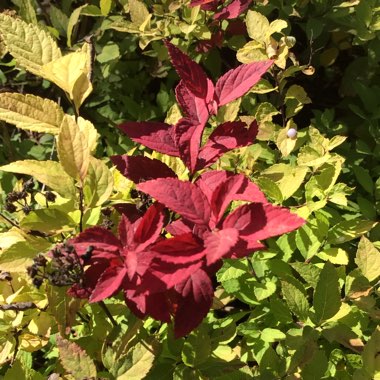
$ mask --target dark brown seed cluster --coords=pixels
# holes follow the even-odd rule
[[[39,288],[45,279],[51,284],[55,286],[70,286],[77,283],[81,283],[83,275],[83,265],[73,246],[67,244],[63,244],[55,247],[50,253],[51,257],[50,263],[43,255],[38,255],[34,260],[34,264],[27,268],[27,272],[32,279],[35,286]],[[88,260],[91,256],[93,248],[90,246],[82,257],[83,261]]]

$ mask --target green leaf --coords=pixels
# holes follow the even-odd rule
[[[374,246],[372,242],[367,239],[366,237],[362,236],[359,243],[355,261],[364,276],[370,281],[377,279],[380,275],[380,251]]]
[[[42,66],[61,57],[61,52],[58,46],[51,36],[44,30],[33,24],[29,24],[19,19],[17,19],[3,13],[0,13],[0,33],[10,53],[16,60],[17,64],[36,75],[40,75]]]
[[[108,199],[112,192],[113,188],[113,174],[108,168],[103,161],[90,157],[88,171],[84,182],[83,189],[85,202],[88,207],[93,207],[98,206],[102,204]]]
[[[327,237],[327,242],[331,244],[339,244],[355,239],[368,232],[377,225],[377,222],[367,220],[355,219],[353,220],[343,221],[333,226],[330,230]]]
[[[66,32],[68,24],[68,17],[60,8],[53,6],[55,5],[50,4],[49,10],[49,14],[51,22],[55,29],[57,29],[61,36],[66,36]]]
[[[339,278],[334,266],[330,262],[326,262],[321,272],[318,283],[315,290],[314,295],[313,304],[315,311],[315,318],[317,325],[328,319],[332,317],[339,311],[341,304],[341,299],[339,287]]]
[[[211,349],[210,338],[208,334],[203,327],[201,327],[191,333],[186,340],[183,347],[181,356],[183,361],[187,366],[192,367],[196,367],[200,364],[206,361],[209,357],[211,353]]]
[[[286,335],[281,331],[277,329],[269,328],[265,328],[261,331],[261,335],[260,336],[263,341],[268,343],[272,343],[277,341],[284,340],[286,337]]]
[[[76,379],[92,378],[96,378],[97,374],[95,365],[93,361],[81,347],[77,344],[69,341],[65,339],[58,335],[57,338],[57,346],[59,350],[59,358],[63,367],[68,372]]]
[[[365,346],[362,354],[363,362],[363,368],[371,377],[375,375],[379,375],[380,373],[379,346],[380,348],[380,327],[378,326]]]
[[[310,306],[306,297],[304,293],[291,283],[285,280],[281,281],[282,291],[284,297],[289,308],[293,313],[299,317],[301,321],[306,321],[308,317],[309,311]]]
[[[146,6],[143,1],[137,0],[129,0],[130,15],[132,23],[139,27],[146,22],[146,21],[150,16],[150,15]]]
[[[72,12],[69,18],[67,26],[67,46],[71,47],[72,45],[72,35],[74,28],[78,23],[80,15],[81,15],[82,9],[86,7],[88,5],[86,4],[77,8],[73,11]]]
[[[311,287],[315,288],[317,285],[319,278],[321,270],[316,266],[314,264],[308,263],[299,262],[295,262],[290,264]]]
[[[276,183],[272,180],[266,177],[260,177],[256,179],[256,182],[260,189],[265,195],[273,200],[277,203],[281,204],[283,200],[283,196],[280,189]]]
[[[312,360],[306,364],[301,373],[302,379],[307,380],[317,380],[322,379],[324,375],[328,368],[328,361],[325,352],[321,350],[317,350],[313,356]]]
[[[351,167],[355,176],[358,182],[363,188],[365,190],[370,194],[372,195],[374,191],[374,182],[373,184],[372,178],[368,170],[358,165],[356,165]]]
[[[56,103],[48,99],[41,98],[33,95],[25,95],[17,93],[9,93],[5,92],[0,94],[0,119],[6,122],[14,125],[18,128],[36,132],[57,134],[64,117],[64,113],[61,107]]]
[[[58,162],[52,161],[23,160],[25,161],[16,161],[0,167],[0,170],[13,173],[24,174],[33,176],[38,181],[44,184],[64,197],[72,198],[76,192],[73,179],[64,172],[62,167]]]
[[[316,255],[323,260],[331,262],[332,264],[341,265],[347,265],[349,261],[349,259],[348,255],[346,251],[340,248],[327,248],[320,252]]]

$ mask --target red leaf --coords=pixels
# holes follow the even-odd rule
[[[174,236],[177,235],[185,234],[191,232],[192,232],[192,228],[189,226],[194,224],[190,223],[187,223],[182,220],[184,219],[179,219],[173,222],[165,228],[167,232]]]
[[[111,296],[117,292],[120,288],[127,273],[127,268],[118,266],[113,266],[105,270],[99,279],[94,290],[91,295],[90,300],[91,303],[100,301]]]
[[[124,247],[128,247],[132,248],[134,245],[134,230],[133,225],[126,215],[122,215],[118,226],[118,230],[119,238],[123,246]]]
[[[141,219],[140,221],[136,222],[137,227],[134,234],[134,242],[138,245],[137,250],[139,252],[143,250],[151,244],[157,240],[161,233],[164,223],[164,206],[158,203],[156,203],[149,207],[149,208]]]
[[[180,152],[181,158],[192,173],[194,172],[197,164],[198,153],[199,153],[202,134],[206,124],[193,124],[192,120],[187,118],[183,118],[175,125],[175,131],[177,138],[177,142]]]
[[[219,20],[236,18],[247,10],[252,1],[253,0],[233,0],[233,1],[219,12],[218,12],[214,15],[214,19]]]
[[[239,232],[234,228],[228,228],[212,232],[206,237],[205,242],[206,250],[205,248],[206,255],[207,265],[211,265],[225,256],[228,256],[235,245],[238,241],[239,236]]]
[[[228,178],[219,185],[214,191],[211,199],[210,206],[211,204],[212,217],[210,221],[210,227],[214,229],[223,216],[224,212],[231,202],[232,200],[239,199],[238,195],[241,189],[248,181],[246,177],[242,175],[235,175]]]
[[[137,185],[138,190],[145,192],[167,207],[181,215],[186,219],[194,223],[207,225],[210,217],[210,207],[206,198],[202,192],[197,186],[190,182],[183,182],[177,179],[171,178],[162,178],[149,181]]]
[[[198,269],[188,279],[174,288],[180,295],[175,313],[174,332],[177,339],[189,333],[199,325],[207,314],[212,304],[213,297],[214,293],[211,281],[209,277],[202,269]]]
[[[237,121],[239,122],[227,122],[220,125],[213,131],[208,140],[199,153],[198,159],[197,170],[205,168],[213,163],[221,156],[225,153],[233,149],[253,144],[258,131],[258,127],[256,121],[252,122],[249,128],[246,128],[246,123]]]
[[[165,164],[163,162],[156,159],[151,159],[147,157],[140,156],[116,155],[110,157],[111,161],[124,176],[131,180],[135,183],[137,183],[151,179],[159,178],[172,177],[176,177],[176,174]]]
[[[184,113],[194,123],[206,123],[209,117],[209,110],[207,104],[213,99],[214,91],[214,85],[208,78],[207,81],[208,90],[205,98],[200,98],[194,95],[186,86],[183,80],[180,81],[176,88],[176,98]]]
[[[156,257],[162,261],[177,264],[185,264],[196,261],[200,260],[205,254],[203,252],[203,245],[198,241],[195,238],[191,233],[188,233],[183,235],[179,235],[172,238],[163,240],[155,244],[151,249],[159,254]]]
[[[255,62],[241,65],[236,68],[229,71],[220,78],[219,79],[215,87],[215,96],[217,100],[218,106],[224,105],[242,96],[247,92],[259,81],[262,76],[269,68],[274,61],[268,60],[267,61]]]
[[[241,237],[249,243],[288,233],[298,228],[304,224],[306,221],[295,214],[291,213],[288,209],[274,206],[268,203],[267,204],[255,203],[254,204],[246,205],[240,207],[227,217],[223,224],[223,228],[233,227],[239,230]]]
[[[202,191],[206,196],[209,202],[211,203],[211,199],[214,191],[217,187],[229,177],[234,174],[230,172],[224,171],[211,170],[213,171],[206,171],[197,179],[196,184]]]
[[[127,122],[119,125],[119,128],[129,136],[133,141],[141,144],[149,148],[171,156],[179,156],[179,152],[174,140],[173,130],[173,126],[160,122]]]
[[[185,84],[186,87],[196,96],[200,98],[206,99],[207,94],[208,90],[208,79],[206,74],[200,66],[178,48],[176,47],[167,40],[164,40],[165,44],[168,49],[169,54],[173,65],[178,74]]]

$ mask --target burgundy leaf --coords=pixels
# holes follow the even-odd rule
[[[238,198],[235,199],[246,201],[262,203],[268,203],[268,202],[264,194],[259,188],[256,184],[247,179],[246,185],[243,189],[242,193],[240,193]]]
[[[230,172],[224,171],[211,170],[213,171],[206,171],[197,179],[196,184],[202,191],[205,195],[210,203],[211,203],[212,196],[215,189],[230,176],[234,174]]]
[[[137,251],[141,251],[157,240],[161,233],[164,223],[164,206],[158,203],[155,203],[148,209],[142,218],[138,223],[137,227],[134,234],[134,241],[138,246]]]
[[[150,295],[143,294],[139,295],[134,295],[133,291],[125,290],[125,299],[126,303],[133,313],[137,316],[142,319],[149,315],[158,320],[164,322],[169,323],[171,318],[169,310],[169,302],[165,293],[157,293]]]
[[[176,264],[185,264],[196,261],[200,260],[205,254],[203,252],[203,245],[190,233],[188,233],[183,235],[179,235],[172,238],[163,240],[155,244],[151,249],[159,254],[155,257],[159,259],[159,260]]]
[[[241,239],[240,238],[238,242],[232,249],[230,257],[225,257],[228,258],[236,259],[245,257],[249,255],[254,251],[266,249],[265,245],[259,242],[250,242],[250,244],[248,244],[245,240]]]
[[[172,177],[176,177],[176,174],[165,164],[161,161],[156,159],[151,159],[147,157],[141,156],[130,156],[126,155],[119,155],[111,156],[110,158],[113,163],[122,174],[126,177],[131,180],[135,183],[137,183],[151,179],[159,178]]]
[[[228,256],[231,252],[232,249],[238,241],[239,237],[239,232],[234,228],[228,228],[217,231],[213,231],[207,236],[205,240],[207,265],[211,265],[225,256]]]
[[[119,125],[119,128],[129,136],[132,140],[158,152],[170,155],[171,156],[179,156],[179,152],[175,144],[173,132],[173,126],[160,122],[127,122]]]
[[[186,219],[197,224],[207,224],[210,217],[210,207],[206,198],[202,192],[197,186],[190,182],[183,182],[178,179],[170,178],[161,178],[154,180],[148,181],[137,185],[138,190],[148,194],[167,207],[183,216]]]
[[[199,153],[197,168],[199,170],[205,168],[213,163],[221,156],[225,153],[233,149],[253,144],[258,131],[258,127],[256,121],[252,122],[249,128],[246,128],[246,123],[237,121],[238,122],[227,122],[220,125],[213,131],[208,140]]]
[[[114,205],[114,207],[117,211],[118,213],[126,215],[131,222],[133,222],[140,218],[143,214],[143,212],[137,208],[138,207],[134,204],[126,203],[119,203]]]
[[[181,265],[172,263],[155,261],[152,265],[152,273],[165,283],[167,289],[173,288],[173,287],[182,282],[187,280],[192,274],[204,265],[203,260],[192,262]]]
[[[223,228],[234,228],[238,230],[241,236],[253,231],[259,231],[266,227],[267,220],[266,216],[263,210],[262,204],[253,203],[251,204],[247,204],[239,207],[227,216],[223,223]]]
[[[259,81],[262,76],[269,68],[273,64],[273,60],[265,60],[267,61],[254,62],[241,65],[234,69],[230,70],[219,79],[215,87],[215,96],[217,100],[218,106],[224,105],[242,96],[247,92]]]
[[[185,84],[188,89],[197,97],[205,99],[207,95],[208,89],[208,79],[206,74],[200,66],[178,48],[176,47],[167,40],[164,40],[165,44],[167,48],[173,65],[181,79]]]
[[[230,19],[236,18],[247,10],[252,1],[253,0],[234,0],[219,12],[217,12],[213,17],[217,20]]]
[[[113,266],[105,270],[99,279],[94,290],[91,295],[90,300],[91,303],[100,301],[115,294],[120,288],[127,273],[127,268],[118,266]]]
[[[175,287],[175,289],[180,295],[176,307],[174,329],[175,337],[178,338],[184,336],[189,333],[199,325],[207,314],[212,304],[213,297],[214,293],[211,281],[208,275],[202,269],[198,269],[185,281]]]

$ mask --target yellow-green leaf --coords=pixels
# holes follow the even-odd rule
[[[75,9],[71,14],[68,22],[67,29],[67,44],[70,48],[72,45],[71,41],[72,37],[72,33],[75,26],[78,22],[79,18],[81,14],[82,9],[86,7],[88,5],[86,4]]]
[[[63,168],[60,163],[53,161],[22,160],[24,161],[17,161],[0,167],[0,170],[13,173],[24,174],[33,176],[38,181],[44,184],[64,197],[72,198],[76,192],[73,179],[63,171]]]
[[[90,156],[90,149],[87,130],[89,128],[87,124],[81,124],[85,127],[81,129],[79,125],[75,121],[74,117],[66,115],[63,121],[60,132],[58,136],[57,150],[60,162],[66,173],[75,179],[83,181],[86,176],[89,164]]]
[[[64,113],[61,107],[56,103],[51,100],[32,95],[27,95],[16,93],[5,93],[0,93],[0,119],[8,123],[12,124],[21,129],[37,132],[57,134],[64,117]]]
[[[100,9],[103,16],[107,16],[109,13],[111,9],[113,0],[100,0]]]
[[[364,276],[370,281],[377,279],[380,275],[380,251],[375,247],[371,241],[366,238],[367,237],[362,236],[359,243],[355,261]]]
[[[280,130],[277,137],[276,144],[279,149],[284,157],[286,157],[292,152],[296,145],[297,139],[288,136],[288,132],[290,128],[292,128],[296,129],[297,127],[293,121],[294,120],[289,120],[286,127]]]
[[[331,244],[340,244],[357,238],[370,231],[378,223],[373,221],[367,220],[354,219],[354,220],[343,221],[333,226],[330,230],[327,238],[327,242]]]
[[[92,92],[92,85],[90,81],[89,61],[91,58],[87,51],[78,51],[66,55],[43,66],[42,69],[42,76],[47,79],[53,82],[67,93],[72,101],[73,101],[76,109],[78,110],[80,106],[87,97]]]
[[[84,183],[83,189],[85,202],[88,207],[94,207],[100,205],[106,201],[112,193],[113,187],[113,174],[105,164],[104,162],[100,160],[93,157],[90,157],[89,165],[87,174]]]
[[[40,75],[42,66],[61,57],[61,51],[56,43],[51,36],[47,32],[36,25],[27,23],[19,19],[14,18],[1,12],[0,17],[0,33],[10,53],[16,60],[18,65],[36,75]]]
[[[141,343],[137,342],[131,349],[126,356],[127,361],[129,369],[125,372],[116,378],[119,380],[138,380],[143,379],[152,367],[157,353],[157,348],[155,345],[148,342]]]
[[[349,261],[348,255],[346,251],[340,248],[327,248],[320,252],[316,255],[322,259],[322,260],[329,261],[334,264],[339,265],[347,265]]]
[[[264,46],[259,42],[255,41],[249,41],[249,42],[239,49],[237,53],[237,57],[238,61],[242,63],[246,63],[255,62],[268,59]]]
[[[4,57],[4,56],[8,51],[8,50],[3,39],[2,38],[0,33],[0,59]]]
[[[267,37],[270,25],[268,20],[265,16],[258,12],[249,10],[247,13],[246,22],[247,29],[249,37],[259,42],[266,43],[268,39]]]
[[[66,371],[70,373],[75,379],[96,378],[97,374],[96,367],[93,361],[83,349],[77,344],[69,341],[65,339],[58,335],[57,338],[57,344],[59,351],[59,357],[62,364]]]

